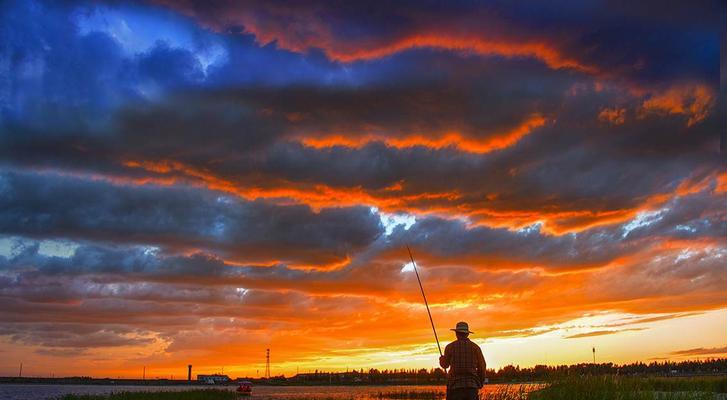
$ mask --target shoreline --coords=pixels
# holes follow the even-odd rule
[[[181,387],[185,386],[196,387],[233,387],[239,385],[239,381],[247,381],[252,382],[254,386],[285,387],[379,387],[412,386],[445,386],[447,382],[417,382],[413,381],[405,382],[378,382],[374,383],[362,382],[339,382],[335,383],[321,382],[268,382],[247,378],[241,378],[237,381],[233,381],[226,383],[208,384],[196,381],[160,379],[156,380],[96,378],[74,377],[61,378],[23,377],[0,377],[0,385],[20,384],[25,385],[76,385],[99,386],[158,386]],[[675,375],[633,375],[629,377],[644,378],[655,378],[676,379],[710,377],[726,377],[727,373],[723,372],[716,373],[685,374]],[[544,383],[552,379],[543,380],[514,380],[510,381],[500,380],[489,380],[486,385],[529,384]],[[597,376],[613,376],[611,375],[593,375]],[[554,376],[553,380],[559,378]]]

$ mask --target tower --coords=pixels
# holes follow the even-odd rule
[[[188,382],[191,382],[192,372],[192,365],[188,365]]]
[[[266,361],[265,378],[270,378],[270,348],[266,349]]]
[[[592,348],[593,358],[593,364],[595,364],[595,347]]]

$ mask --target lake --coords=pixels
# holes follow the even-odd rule
[[[221,389],[234,390],[236,386],[133,386],[111,385],[83,385],[1,384],[0,389],[0,400],[43,400],[54,399],[67,394],[108,394],[113,392],[134,391],[180,391],[194,389]],[[363,400],[371,399],[380,393],[386,393],[406,391],[430,392],[437,391],[444,393],[445,389],[443,386],[287,386],[283,387],[275,386],[255,386],[253,398],[264,399],[289,399],[305,397],[312,398],[318,397],[327,399],[340,398],[355,398]],[[496,392],[502,389],[506,385],[487,385],[483,391],[488,392]],[[523,385],[523,389],[535,386]]]

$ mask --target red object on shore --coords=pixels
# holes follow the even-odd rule
[[[236,392],[240,395],[244,396],[248,396],[252,394],[252,384],[251,382],[243,381],[245,382],[241,382],[239,386],[236,390]]]

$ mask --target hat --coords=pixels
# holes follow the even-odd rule
[[[469,328],[467,322],[461,321],[456,324],[456,328],[450,330],[457,332],[466,333],[475,333],[470,331],[469,332]]]

